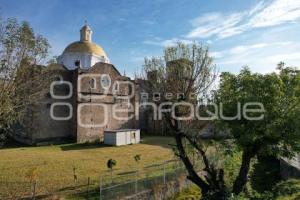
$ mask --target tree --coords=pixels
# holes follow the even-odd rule
[[[134,156],[134,160],[138,163],[141,159],[141,155],[139,154],[138,154]]]
[[[22,22],[20,25],[15,18],[8,18],[10,19],[0,21],[0,58],[1,62],[0,71],[0,88],[1,92],[0,97],[0,144],[4,142],[8,134],[12,132],[12,128],[14,124],[20,121],[22,115],[26,113],[29,107],[28,105],[32,104],[38,100],[38,91],[45,86],[43,81],[41,81],[43,68],[41,67],[35,67],[47,57],[50,46],[46,38],[40,35],[36,35],[28,22]]]
[[[249,69],[245,68],[237,75],[226,72],[221,75],[220,87],[217,92],[216,99],[217,103],[222,103],[223,107],[223,112],[225,116],[236,116],[239,108],[238,103],[242,105],[249,103],[259,103],[263,105],[263,117],[261,118],[262,113],[257,105],[248,106],[248,109],[256,109],[257,113],[246,113],[248,116],[258,118],[254,120],[248,120],[244,113],[241,117],[230,120],[225,120],[221,118],[218,123],[224,129],[228,129],[233,138],[234,142],[243,153],[242,158],[242,162],[238,176],[235,181],[233,187],[233,192],[238,195],[243,189],[247,182],[250,164],[252,159],[256,156],[292,157],[296,153],[300,151],[300,96],[300,71],[292,68],[286,68],[281,64],[279,67],[279,73],[261,74],[255,73],[251,73]]]
[[[216,76],[216,69],[213,64],[207,48],[197,44],[189,45],[179,43],[174,47],[165,48],[164,57],[145,59],[144,73],[143,77],[147,80],[146,89],[150,95],[162,94],[153,103],[158,106],[158,115],[162,114],[168,123],[176,142],[175,153],[182,161],[188,173],[187,178],[197,185],[201,190],[204,197],[211,199],[225,199],[229,193],[240,194],[248,180],[249,169],[251,160],[258,155],[293,156],[299,149],[299,116],[299,71],[291,68],[279,68],[279,74],[273,73],[265,75],[259,74],[252,74],[247,68],[237,75],[226,72],[221,75],[220,86],[218,90],[211,90]],[[202,119],[189,114],[200,112],[214,119],[215,126],[220,128],[223,133],[229,134],[233,142],[242,152],[242,161],[239,171],[232,188],[227,188],[224,182],[224,169],[216,164],[207,154],[205,145],[203,144],[199,130],[208,123]],[[251,117],[259,118],[262,114],[266,115],[262,119],[253,121],[243,116],[231,119],[225,119],[221,116],[236,116],[240,102],[242,108],[246,105],[245,112]],[[204,169],[197,169],[193,163],[187,147],[191,147],[196,151],[204,166]],[[264,109],[257,113],[251,113],[251,109],[259,109],[254,105],[246,103],[257,102],[262,104]],[[210,110],[211,102],[217,104],[217,114]],[[171,98],[169,94],[174,94]]]
[[[115,167],[117,163],[117,161],[113,159],[109,159],[107,162],[107,166],[110,170],[111,176],[111,184],[113,181],[113,167]]]
[[[216,68],[213,64],[207,48],[197,44],[187,45],[179,42],[176,46],[166,48],[163,57],[149,59],[145,59],[144,72],[144,77],[147,81],[146,89],[150,96],[154,96],[160,93],[160,97],[153,102],[160,107],[163,112],[163,116],[168,123],[176,142],[175,153],[182,161],[188,173],[187,178],[193,182],[201,189],[204,196],[213,193],[217,198],[222,199],[226,193],[226,189],[224,183],[224,174],[223,169],[217,169],[208,158],[199,138],[198,130],[203,127],[203,123],[193,117],[186,117],[193,112],[193,107],[198,105],[201,99],[205,99],[209,95],[209,91],[216,77]],[[185,143],[187,143],[194,148],[205,166],[204,170],[205,175],[199,175],[187,151]],[[193,106],[187,106],[179,103],[187,103]]]

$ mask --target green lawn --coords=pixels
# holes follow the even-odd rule
[[[133,157],[137,154],[141,154],[141,158],[140,165],[148,165],[160,162],[174,158],[173,153],[168,144],[173,142],[172,138],[166,137],[160,137],[154,136],[152,137],[144,137],[141,144],[132,145],[117,147],[104,146],[103,144],[69,144],[38,147],[29,147],[9,148],[0,150],[0,199],[7,199],[9,195],[12,198],[18,198],[28,196],[30,192],[30,187],[28,174],[37,167],[37,174],[38,186],[37,192],[39,195],[53,193],[66,194],[75,190],[75,186],[79,188],[87,182],[89,176],[92,183],[99,183],[99,175],[107,173],[106,161],[113,157],[117,162],[116,170],[132,170],[136,168],[136,163]],[[76,172],[78,180],[75,184],[74,180],[73,167],[77,167]]]

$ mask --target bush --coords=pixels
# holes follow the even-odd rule
[[[271,191],[273,186],[280,182],[281,181],[280,172],[280,161],[274,157],[258,157],[258,162],[254,164],[253,168],[254,168],[253,172],[251,175],[251,187],[258,192],[262,193],[266,191]]]
[[[299,200],[300,198],[300,180],[290,179],[289,180],[280,182],[280,183],[275,186],[273,190],[274,198],[274,199],[279,200]]]
[[[170,200],[197,200],[201,199],[201,192],[197,186],[195,185],[192,186],[184,190],[177,195],[173,198],[168,199]]]
[[[224,175],[225,183],[227,188],[231,188],[232,187],[235,180],[238,175],[241,163],[242,157],[242,153],[237,151],[229,155],[226,155],[226,157],[224,161],[224,170],[225,174]]]

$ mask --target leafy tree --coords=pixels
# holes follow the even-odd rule
[[[110,170],[111,176],[111,182],[113,182],[113,167],[115,167],[117,163],[117,161],[113,159],[109,159],[107,162],[107,166]]]
[[[43,61],[47,57],[50,46],[46,38],[40,35],[36,35],[28,22],[21,22],[21,24],[14,18],[10,18],[6,20],[0,20],[0,58],[1,62],[0,69],[0,88],[1,92],[0,97],[0,144],[3,144],[8,134],[12,132],[13,125],[20,120],[21,114],[27,113],[29,107],[28,104],[31,104],[37,101],[37,91],[44,87],[43,82],[39,82],[41,76],[42,67],[37,67],[40,69],[32,69],[39,63]],[[39,76],[32,76],[37,74],[39,70]],[[31,89],[31,93],[25,93],[29,91]],[[33,88],[33,83],[35,84]]]
[[[193,182],[201,189],[203,196],[207,196],[211,194],[215,195],[219,198],[223,198],[225,194],[224,175],[223,169],[218,169],[208,158],[206,154],[206,149],[202,144],[198,132],[206,124],[194,118],[184,119],[192,112],[190,107],[177,105],[172,113],[171,109],[174,105],[180,103],[189,103],[195,107],[201,99],[205,99],[216,77],[216,69],[212,62],[212,58],[209,55],[208,48],[197,44],[187,45],[179,42],[176,46],[165,49],[163,57],[156,57],[149,59],[145,59],[144,72],[143,78],[148,80],[145,87],[150,96],[155,96],[156,93],[161,94],[160,97],[153,102],[163,110],[163,116],[169,127],[176,141],[175,154],[181,159],[187,170],[188,174],[187,178]],[[205,167],[203,170],[205,175],[199,175],[198,170],[193,164],[192,158],[190,156],[188,146],[192,146],[200,157]],[[166,95],[164,94],[171,94],[171,97]],[[173,114],[177,116],[175,118]]]
[[[134,156],[134,160],[138,163],[141,159],[141,155],[139,154],[138,154]]]
[[[134,159],[137,165],[137,171],[139,167],[139,163],[141,159],[141,155],[139,154],[138,154],[134,156]]]
[[[222,73],[219,89],[211,93],[213,84],[216,77],[216,71],[207,48],[197,44],[189,45],[178,43],[177,46],[166,48],[163,57],[145,59],[143,79],[147,79],[146,89],[151,97],[158,93],[162,95],[153,102],[159,106],[161,112],[171,130],[176,142],[175,153],[182,161],[188,173],[187,178],[197,185],[201,190],[204,197],[211,199],[225,199],[229,193],[240,194],[248,180],[248,175],[251,161],[258,155],[263,156],[285,156],[290,157],[299,151],[299,123],[300,119],[299,108],[299,71],[291,68],[284,68],[282,63],[279,67],[279,73],[273,73],[264,75],[251,73],[248,69],[242,70],[240,74]],[[231,189],[227,187],[224,181],[224,169],[216,163],[207,155],[205,143],[202,142],[200,132],[207,122],[189,114],[194,112],[205,113],[213,119],[222,118],[216,121],[216,126],[221,128],[221,132],[230,136],[233,144],[228,146],[227,152],[235,145],[242,154],[242,162]],[[240,102],[242,107],[246,105],[246,111],[249,117],[260,119],[255,121],[243,116],[231,119],[224,119],[218,115],[236,116]],[[188,151],[187,147],[194,148],[205,167],[201,169],[196,168]],[[220,105],[220,113],[215,114],[210,111],[211,101]],[[259,111],[256,105],[246,104],[250,102],[260,102],[264,108]],[[179,103],[189,103],[195,106],[195,110],[189,106]],[[250,113],[251,109],[256,109],[259,113]],[[176,96],[170,98],[165,95],[170,93]]]
[[[116,160],[112,159],[109,159],[107,163],[107,167],[110,169],[113,169],[114,165],[115,167],[117,163]]]
[[[254,157],[259,156],[291,157],[300,151],[300,83],[300,71],[292,68],[279,67],[279,73],[261,74],[255,73],[251,73],[249,69],[245,68],[237,75],[226,72],[221,75],[220,87],[215,98],[218,103],[222,104],[223,112],[224,116],[236,116],[239,109],[238,103],[245,105],[246,103],[257,102],[263,104],[263,110],[255,104],[247,108],[250,109],[256,109],[257,113],[246,113],[248,116],[258,118],[254,120],[249,120],[244,113],[241,117],[230,120],[220,119],[219,124],[221,128],[229,131],[233,138],[234,142],[242,152],[242,162],[239,173],[233,185],[233,192],[238,195],[243,189],[248,180],[248,175],[251,161]]]

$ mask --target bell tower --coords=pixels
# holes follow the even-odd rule
[[[80,33],[80,41],[85,42],[92,42],[92,31],[90,27],[86,24],[81,28]]]

